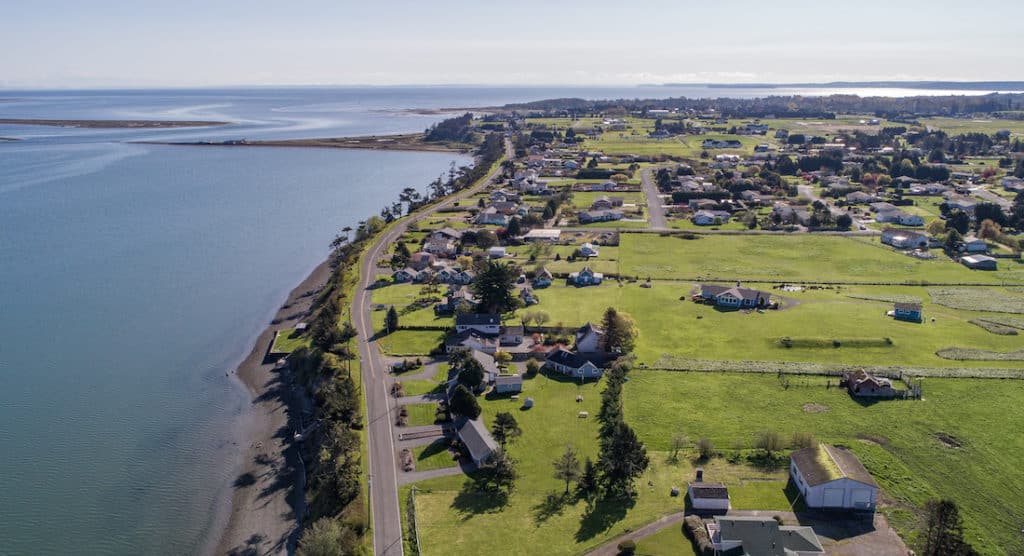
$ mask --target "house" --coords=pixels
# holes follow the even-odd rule
[[[463,419],[458,428],[458,436],[460,440],[466,447],[470,458],[474,464],[479,465],[487,461],[498,449],[498,445],[493,438],[481,419]]]
[[[466,285],[470,284],[474,281],[475,277],[475,272],[471,270],[461,270],[453,277],[453,283],[457,284]]]
[[[480,211],[475,220],[475,223],[479,225],[489,225],[506,226],[508,223],[508,217],[497,210],[495,207],[491,206]]]
[[[740,193],[740,198],[745,201],[756,204],[762,201],[760,194],[754,190],[745,190]]]
[[[546,358],[545,366],[551,370],[570,377],[586,379],[599,378],[603,371],[591,361],[582,355],[560,348],[550,351]]]
[[[702,144],[702,148],[707,149],[737,149],[742,148],[742,143],[738,140],[728,139],[730,140],[723,140],[705,139]]]
[[[846,387],[850,395],[856,397],[893,398],[900,396],[897,390],[893,388],[891,380],[883,377],[878,377],[863,370],[845,373],[841,376],[840,387]]]
[[[436,274],[437,281],[446,284],[451,284],[456,282],[456,278],[461,271],[461,268],[452,266],[446,266],[439,269]]]
[[[580,224],[621,220],[624,216],[621,211],[613,210],[598,210],[596,211],[584,211],[579,213],[578,217]]]
[[[590,243],[584,243],[580,248],[580,252],[583,257],[591,258],[592,257],[599,257],[599,252],[597,247]]]
[[[544,241],[553,243],[559,241],[561,233],[561,230],[557,229],[533,229],[523,236],[523,239],[527,241]]]
[[[705,284],[701,285],[700,297],[708,301],[712,301],[719,306],[741,308],[748,308],[764,307],[770,305],[770,293],[742,287],[737,282],[737,286],[723,286],[711,284]]]
[[[523,380],[521,375],[517,374],[513,375],[499,375],[495,378],[494,385],[494,391],[499,394],[508,393],[517,393],[522,392],[523,386]]]
[[[426,252],[418,252],[411,255],[409,261],[409,266],[418,271],[431,267],[436,263],[436,258],[433,254]]]
[[[450,227],[445,227],[434,231],[431,235],[432,240],[433,239],[451,241],[457,241],[461,240],[463,233]]]
[[[398,269],[392,273],[392,280],[396,283],[405,283],[412,282],[418,278],[419,274],[415,269],[410,268]]]
[[[1001,178],[1000,184],[1006,191],[1013,192],[1024,192],[1024,179],[1018,178],[1011,176]]]
[[[930,237],[926,234],[909,230],[894,228],[889,227],[883,230],[881,237],[881,242],[900,249],[917,249],[928,248],[930,241]]]
[[[696,469],[696,480],[688,483],[688,487],[687,492],[690,499],[691,507],[697,510],[721,510],[725,511],[731,508],[729,495],[727,487],[723,483],[717,482],[703,482],[703,469]]]
[[[611,197],[604,195],[592,202],[591,206],[591,210],[609,210],[615,208],[622,207],[624,203],[624,197]]]
[[[977,204],[976,201],[967,197],[959,196],[950,196],[945,202],[950,210],[961,210],[969,215],[973,215]]]
[[[466,331],[445,337],[445,353],[451,353],[461,349],[469,349],[475,352],[480,352],[488,354],[493,354],[497,352],[499,347],[499,341],[497,336],[485,335],[473,330],[466,330]]]
[[[597,353],[602,351],[601,347],[604,339],[604,329],[587,322],[584,326],[578,329],[575,334],[575,348],[577,352],[584,353]]]
[[[921,226],[925,223],[921,216],[905,212],[899,209],[885,210],[877,212],[875,216],[875,221],[881,223],[886,223],[890,222],[908,226]],[[878,204],[889,204],[887,203],[875,203]]]
[[[462,311],[469,311],[476,305],[477,301],[473,295],[464,287],[459,287],[452,290],[447,294],[445,302],[436,304],[434,308],[435,314],[442,315],[453,314]]]
[[[456,244],[451,240],[440,238],[432,237],[424,243],[423,251],[438,257],[453,257],[457,252]]]
[[[894,319],[915,322],[920,322],[923,320],[922,305],[919,303],[912,303],[896,302],[894,305]]]
[[[569,274],[569,282],[577,286],[599,285],[603,279],[603,274],[594,272],[590,267],[585,267],[582,271]]]
[[[716,554],[732,556],[808,556],[826,553],[811,526],[782,526],[772,517],[734,516],[716,516],[714,522],[706,525],[708,536]]]
[[[729,219],[731,215],[728,211],[716,210],[699,210],[693,216],[692,221],[697,225],[705,226],[726,223]]]
[[[825,508],[874,511],[879,487],[875,481],[853,453],[844,448],[822,444],[817,446],[794,451],[791,455],[790,475],[809,508]]]
[[[534,288],[539,289],[549,287],[553,281],[553,277],[550,271],[545,268],[542,268],[537,271],[532,283]]]
[[[527,287],[520,290],[519,298],[520,298],[526,306],[531,306],[539,303],[538,299],[534,293],[533,290]]]
[[[894,211],[899,210],[896,206],[890,203],[886,202],[874,202],[869,204],[870,209],[872,212],[881,213]]]
[[[461,333],[472,330],[484,335],[495,336],[500,335],[501,323],[500,316],[495,314],[465,314],[456,316],[456,332]]]
[[[492,259],[498,259],[503,258],[507,255],[505,247],[497,246],[493,246],[488,251],[488,257]]]
[[[879,200],[877,196],[861,191],[855,191],[846,195],[845,200],[851,204],[865,204],[877,202]]]
[[[960,262],[965,266],[971,269],[982,270],[997,270],[997,260],[990,256],[978,254],[961,257]]]
[[[984,240],[972,235],[963,238],[962,245],[964,250],[969,253],[984,253],[988,251],[988,245]]]
[[[525,331],[523,325],[517,325],[515,326],[502,326],[500,330],[499,343],[504,346],[519,346],[523,341]]]

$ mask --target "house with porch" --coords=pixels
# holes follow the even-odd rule
[[[548,353],[545,362],[545,367],[555,372],[571,377],[583,379],[594,379],[599,378],[602,374],[602,369],[585,356],[560,348],[558,348]]]
[[[583,268],[583,270],[569,274],[568,281],[575,286],[580,287],[595,285],[599,285],[603,280],[603,273],[596,273],[588,266]]]
[[[545,288],[550,286],[553,280],[552,273],[545,268],[541,268],[536,274],[532,283],[534,288],[540,289]]]
[[[701,284],[699,296],[704,300],[712,302],[718,306],[734,308],[758,308],[770,306],[770,293],[742,287],[738,283],[734,286],[725,286],[710,284]]]

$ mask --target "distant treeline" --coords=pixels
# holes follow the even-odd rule
[[[561,98],[506,105],[505,109],[517,111],[558,112],[581,116],[600,113],[633,112],[661,109],[694,111],[700,113],[716,113],[726,117],[801,117],[832,118],[838,113],[874,114],[880,117],[899,119],[909,116],[948,115],[978,113],[1003,114],[1024,110],[1024,94],[994,94],[974,96],[918,96],[897,98],[889,97],[862,97],[855,95],[833,95],[821,97],[780,96],[746,99],[725,98],[707,99],[692,99],[688,98],[589,100],[578,98]]]
[[[472,113],[467,113],[463,115],[447,119],[437,123],[426,129],[424,140],[428,142],[455,142],[470,143],[474,142],[474,135],[472,129]]]

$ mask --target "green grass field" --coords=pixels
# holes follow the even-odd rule
[[[437,407],[437,403],[425,403],[421,404],[411,404],[404,406],[408,414],[408,426],[412,427],[430,425],[434,424]]]
[[[447,449],[448,443],[445,439],[439,439],[428,445],[417,447],[412,449],[415,466],[416,471],[423,471],[451,467],[457,464],[456,463]]]
[[[443,341],[444,333],[439,331],[399,330],[388,335],[380,337],[377,341],[386,355],[396,356],[427,355]]]
[[[1024,381],[926,379],[923,400],[858,403],[836,388],[825,389],[825,377],[794,378],[788,390],[781,387],[776,376],[646,371],[633,371],[625,388],[625,416],[651,449],[665,449],[673,433],[682,432],[693,438],[708,437],[721,449],[750,448],[756,433],[768,427],[788,437],[794,432],[813,432],[819,440],[851,446],[894,503],[886,512],[904,535],[914,526],[911,509],[933,496],[951,497],[960,505],[969,541],[985,554],[1016,553],[1024,552],[1024,541],[1018,532],[1024,509],[1024,475],[1020,471],[1019,455],[1024,448]],[[961,446],[953,449],[935,438],[939,432],[952,436]],[[806,410],[814,403],[818,412]]]
[[[655,282],[649,290],[630,283],[620,287],[613,281],[585,289],[559,285],[539,291],[540,303],[529,309],[546,311],[551,317],[550,326],[577,327],[588,321],[599,322],[605,308],[612,306],[633,316],[640,330],[636,351],[638,361],[655,366],[663,355],[700,359],[755,361],[806,361],[822,363],[838,362],[886,366],[894,365],[944,367],[985,366],[984,362],[955,362],[935,356],[935,351],[948,346],[956,338],[956,345],[996,351],[1011,351],[1019,347],[1017,337],[991,334],[967,321],[993,314],[957,310],[930,303],[924,287],[841,287],[837,289],[799,292],[774,292],[796,303],[780,311],[750,312],[721,311],[710,306],[694,303],[688,299],[693,283]],[[852,299],[848,295],[886,296],[895,294],[912,296],[925,300],[923,323],[900,322],[884,315],[893,305],[883,301]],[[891,338],[892,345],[869,347],[785,348],[778,343],[783,336],[794,338],[836,339],[845,342],[861,339]]]
[[[276,337],[272,351],[279,353],[290,353],[302,347],[308,347],[310,343],[309,336],[302,335],[293,329],[285,329],[280,331]]]
[[[692,240],[648,234],[622,234],[620,247],[621,273],[626,276],[680,279],[817,282],[882,283],[962,283],[977,284],[1024,283],[1024,268],[1021,264],[1007,261],[995,272],[972,271],[944,257],[924,261],[903,255],[880,243],[878,239],[815,235],[727,235],[705,236]]]
[[[422,555],[535,554],[569,555],[583,553],[626,531],[683,508],[684,497],[670,497],[671,486],[683,486],[694,473],[694,464],[685,456],[677,463],[669,463],[667,452],[650,452],[651,467],[637,482],[639,494],[636,504],[628,509],[620,503],[598,503],[594,512],[586,512],[586,503],[572,498],[562,500],[564,484],[552,477],[551,463],[570,442],[582,457],[597,457],[597,423],[594,418],[599,406],[600,383],[582,384],[540,375],[525,382],[522,397],[533,397],[536,402],[532,410],[519,410],[520,402],[505,399],[481,400],[484,422],[489,425],[498,411],[511,411],[523,430],[523,435],[507,447],[510,456],[518,461],[519,480],[507,502],[494,494],[474,491],[470,480],[461,475],[417,483],[417,511]],[[742,509],[787,509],[790,503],[784,493],[786,471],[765,471],[745,465],[732,465],[719,459],[704,465],[706,476],[729,483],[735,506]],[[590,411],[590,418],[578,418],[578,411]],[[584,397],[582,404],[574,401],[578,393]],[[404,501],[408,487],[400,495]]]
[[[402,385],[406,396],[422,395],[439,390],[441,381],[446,379],[448,375],[448,364],[439,364],[435,373],[430,379],[410,380],[402,380]]]
[[[675,525],[664,529],[638,542],[636,554],[640,556],[700,556],[694,549],[690,540],[685,536],[681,525]]]

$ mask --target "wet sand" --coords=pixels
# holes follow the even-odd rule
[[[251,396],[251,403],[243,420],[241,465],[236,473],[230,510],[226,527],[216,545],[216,554],[270,554],[293,553],[300,529],[300,518],[305,513],[304,496],[305,479],[303,465],[292,441],[293,433],[299,429],[300,413],[311,405],[300,390],[293,388],[287,375],[274,369],[275,360],[266,356],[275,331],[290,328],[307,318],[310,305],[329,277],[331,270],[326,260],[291,292],[276,314],[273,322],[261,333],[251,351],[235,371]]]

